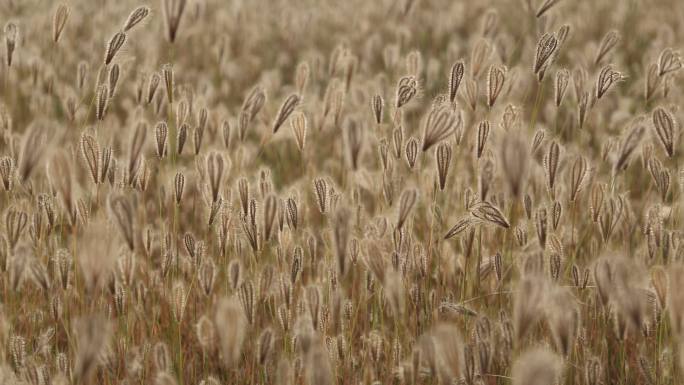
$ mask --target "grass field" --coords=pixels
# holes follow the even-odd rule
[[[684,383],[684,154],[680,137],[684,103],[681,50],[684,37],[682,0],[231,0],[0,0],[0,384],[55,385],[379,384],[440,385],[676,385]]]

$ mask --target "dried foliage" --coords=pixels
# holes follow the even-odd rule
[[[684,154],[681,146],[684,1],[589,1],[537,0],[503,1],[403,0],[393,1],[241,0],[70,1],[1,0],[0,93],[0,385],[150,384],[167,385],[271,384],[542,385],[676,385],[684,383]]]

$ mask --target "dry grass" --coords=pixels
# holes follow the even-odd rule
[[[675,385],[684,382],[684,164],[681,140],[683,1],[454,0],[164,0],[145,6],[136,1],[70,0],[61,4],[35,0],[2,0],[0,141],[0,384],[91,384],[467,384],[575,385],[622,384]]]

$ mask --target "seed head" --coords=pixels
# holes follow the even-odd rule
[[[672,114],[662,107],[658,107],[653,110],[652,117],[654,130],[668,157],[672,158],[675,153],[675,136],[678,132],[678,126]]]
[[[449,84],[449,100],[454,104],[458,91],[458,90],[464,75],[465,65],[463,61],[459,61],[452,66],[450,71]]]
[[[408,165],[412,170],[415,166],[417,158],[419,145],[417,139],[411,136],[407,142],[405,148],[405,155]]]
[[[11,157],[7,156],[3,156],[0,160],[0,180],[5,191],[11,191],[13,187],[16,170],[15,162]]]
[[[458,220],[456,224],[448,231],[444,238],[444,239],[448,239],[453,237],[462,233],[468,229],[473,225],[473,219],[469,217],[465,217]]]
[[[133,10],[129,15],[123,26],[122,31],[127,32],[143,21],[150,13],[150,8],[146,6],[140,6]]]
[[[452,149],[450,145],[444,142],[439,144],[435,152],[435,156],[436,164],[438,172],[439,180],[440,190],[444,191],[446,185],[446,181],[449,169],[451,164],[452,154]]]
[[[560,0],[543,0],[537,9],[535,16],[539,18],[545,14],[548,11],[562,1]]]
[[[476,218],[485,222],[491,223],[500,226],[504,228],[509,228],[510,226],[509,222],[497,207],[488,202],[484,201],[474,205],[470,210],[471,214]]]
[[[488,120],[482,120],[478,125],[476,151],[477,158],[480,159],[482,156],[489,136],[491,125]]]
[[[543,79],[543,75],[547,67],[550,65],[554,55],[558,46],[558,39],[552,34],[545,33],[540,39],[537,45],[533,70],[534,74],[539,76],[540,79]]]
[[[612,66],[608,65],[602,68],[597,79],[596,88],[596,100],[601,99],[602,96],[606,94],[613,85],[618,82],[624,80],[624,76],[620,72],[613,70]]]
[[[212,196],[212,202],[217,202],[220,197],[220,191],[222,184],[225,169],[230,166],[222,155],[223,154],[213,151],[206,157],[206,169]]]
[[[422,150],[424,152],[436,144],[452,135],[463,123],[462,113],[459,111],[458,113],[448,106],[442,105],[437,107],[432,108],[425,122],[424,127]]]
[[[96,119],[100,121],[104,120],[106,114],[109,106],[109,94],[110,94],[109,90],[108,85],[102,84],[97,87],[96,96],[96,107],[95,111]]]
[[[306,62],[301,62],[297,67],[295,77],[295,81],[296,87],[298,94],[303,95],[304,91],[306,90],[307,86],[310,76],[310,72],[311,72],[309,64]]]
[[[600,64],[600,63],[613,48],[620,42],[621,38],[619,32],[615,30],[611,30],[604,36],[600,43],[595,56],[594,63],[596,65]]]
[[[146,102],[148,105],[152,103],[156,94],[159,85],[161,81],[161,76],[157,73],[153,73],[149,79],[147,87]]]
[[[481,70],[485,68],[493,49],[491,45],[487,39],[482,38],[478,40],[475,44],[471,53],[471,62],[470,66],[472,79],[476,79],[479,77]]]
[[[165,121],[159,121],[155,126],[156,151],[157,156],[161,159],[165,157],[167,153],[167,149],[168,127]]]
[[[546,175],[547,188],[552,198],[555,197],[555,187],[557,176],[558,168],[560,160],[560,146],[556,141],[552,141],[550,145],[547,153],[544,159],[544,168]]]
[[[85,133],[81,136],[80,145],[81,155],[87,166],[94,184],[100,184],[101,166],[101,151],[98,142],[91,136]]]
[[[8,67],[12,67],[14,53],[17,43],[19,34],[19,30],[17,24],[10,20],[5,26],[4,31],[5,36],[6,54],[6,64]]]
[[[179,172],[175,174],[174,183],[175,201],[178,206],[182,201],[185,183],[185,177],[183,173]]]
[[[414,189],[410,189],[404,191],[401,196],[399,208],[398,213],[397,228],[401,229],[403,226],[415,204],[417,199],[417,191]]]
[[[329,188],[328,183],[325,179],[321,178],[314,179],[314,189],[316,201],[318,205],[319,210],[323,215],[328,211],[329,199]]]
[[[632,154],[641,141],[646,130],[644,121],[646,120],[641,116],[633,121],[627,133],[623,138],[620,143],[619,149],[617,153],[617,157],[615,161],[613,171],[615,175],[626,168],[628,164]]]
[[[69,17],[70,13],[70,8],[65,4],[61,4],[57,6],[53,19],[52,37],[54,44],[58,43],[61,37]]]
[[[112,63],[112,62],[125,44],[127,40],[127,35],[123,32],[118,32],[112,36],[107,44],[106,49],[104,60],[105,67],[106,66]]]
[[[375,121],[378,125],[382,123],[384,106],[384,100],[382,96],[376,93],[371,99],[371,110],[373,114]]]
[[[173,66],[168,63],[162,66],[161,70],[162,78],[163,78],[166,91],[167,100],[169,104],[173,103],[174,97],[174,91],[175,79]],[[181,0],[179,1],[185,1]]]
[[[566,69],[562,69],[557,71],[555,80],[554,84],[555,98],[555,104],[558,108],[561,104],[564,96],[569,82],[570,72]]]
[[[179,155],[181,155],[183,151],[184,146],[187,140],[188,131],[190,126],[186,123],[182,123],[178,128],[176,144],[177,147],[176,152]]]
[[[682,67],[682,63],[679,51],[673,51],[670,47],[663,50],[658,59],[658,76],[662,77],[670,73],[679,71]]]
[[[507,70],[505,66],[493,65],[489,68],[487,88],[488,106],[492,108],[503,88]]]
[[[416,94],[418,85],[417,80],[414,76],[405,76],[400,79],[397,85],[396,94],[396,102],[395,107],[398,109],[402,107],[408,103]]]
[[[166,37],[171,44],[175,43],[182,18],[187,4],[187,0],[162,0],[162,6],[163,18],[166,31]]]
[[[281,106],[273,124],[273,133],[275,134],[282,125],[297,107],[301,100],[301,97],[297,94],[293,94],[288,96]]]
[[[575,202],[581,189],[583,188],[586,175],[588,171],[588,163],[585,157],[578,155],[573,163],[569,176],[569,187],[570,201]]]

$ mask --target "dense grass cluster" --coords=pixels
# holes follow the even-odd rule
[[[0,384],[15,385],[417,384],[516,385],[682,384],[684,380],[684,170],[681,128],[683,102],[681,44],[684,38],[684,2],[677,0],[344,0],[163,0],[145,5],[136,0],[1,0],[0,140]]]

